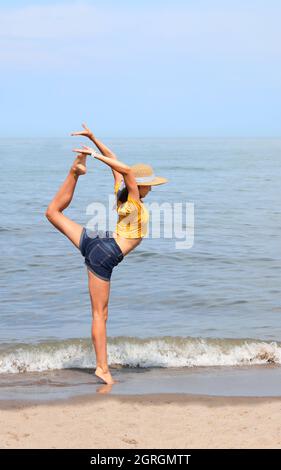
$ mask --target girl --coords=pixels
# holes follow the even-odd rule
[[[109,385],[117,382],[113,379],[109,370],[107,356],[106,323],[108,316],[108,308],[110,288],[110,281],[113,268],[119,264],[129,252],[133,250],[147,233],[149,214],[142,200],[151,190],[151,186],[162,184],[168,182],[166,178],[155,176],[151,165],[137,164],[131,167],[120,161],[114,153],[93,135],[89,128],[83,123],[84,131],[74,132],[70,135],[79,135],[87,137],[95,144],[102,154],[97,153],[94,149],[85,146],[81,149],[74,149],[77,155],[64,182],[48,207],[45,214],[48,220],[72,242],[80,251],[84,259],[88,274],[88,283],[92,309],[92,339],[96,355],[96,366],[95,375]],[[92,232],[63,215],[63,210],[68,207],[72,199],[78,178],[86,173],[86,161],[87,155],[91,155],[95,158],[103,162],[111,168],[114,178],[114,188],[118,218],[115,232],[97,230]]]

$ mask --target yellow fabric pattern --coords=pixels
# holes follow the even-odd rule
[[[130,194],[127,201],[123,203],[117,200],[116,204],[118,219],[116,229],[116,233],[121,236],[125,238],[138,238],[146,236],[147,230],[149,217],[149,213],[147,209],[144,204],[130,197]],[[121,181],[120,181],[114,185],[114,192],[117,198],[117,194]]]

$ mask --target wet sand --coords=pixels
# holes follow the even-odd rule
[[[222,396],[243,396],[264,397],[281,396],[280,365],[269,364],[258,366],[221,367],[171,368],[144,368],[112,367],[110,369],[114,378],[118,381],[114,386],[108,387],[106,392],[103,388],[101,393],[108,393],[112,395],[140,395],[169,393],[195,395]],[[59,370],[49,370],[42,372],[26,372],[18,374],[1,374],[0,381],[0,400],[26,400],[45,401],[71,398],[77,396],[93,395],[100,393],[100,386],[103,382],[95,376],[92,369],[63,369]]]

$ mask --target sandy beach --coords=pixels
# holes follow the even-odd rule
[[[214,397],[177,394],[164,394],[113,396],[98,394],[97,395],[43,403],[34,402],[0,401],[0,444],[2,449],[37,448],[86,448],[99,449],[176,448],[281,448],[281,398],[233,397]]]

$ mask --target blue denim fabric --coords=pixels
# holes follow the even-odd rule
[[[91,231],[85,227],[83,227],[80,240],[79,247],[82,255],[85,259],[84,263],[86,264],[87,268],[100,278],[107,281],[110,281],[113,268],[119,264],[124,259],[124,254],[114,238],[110,236],[110,231]]]

